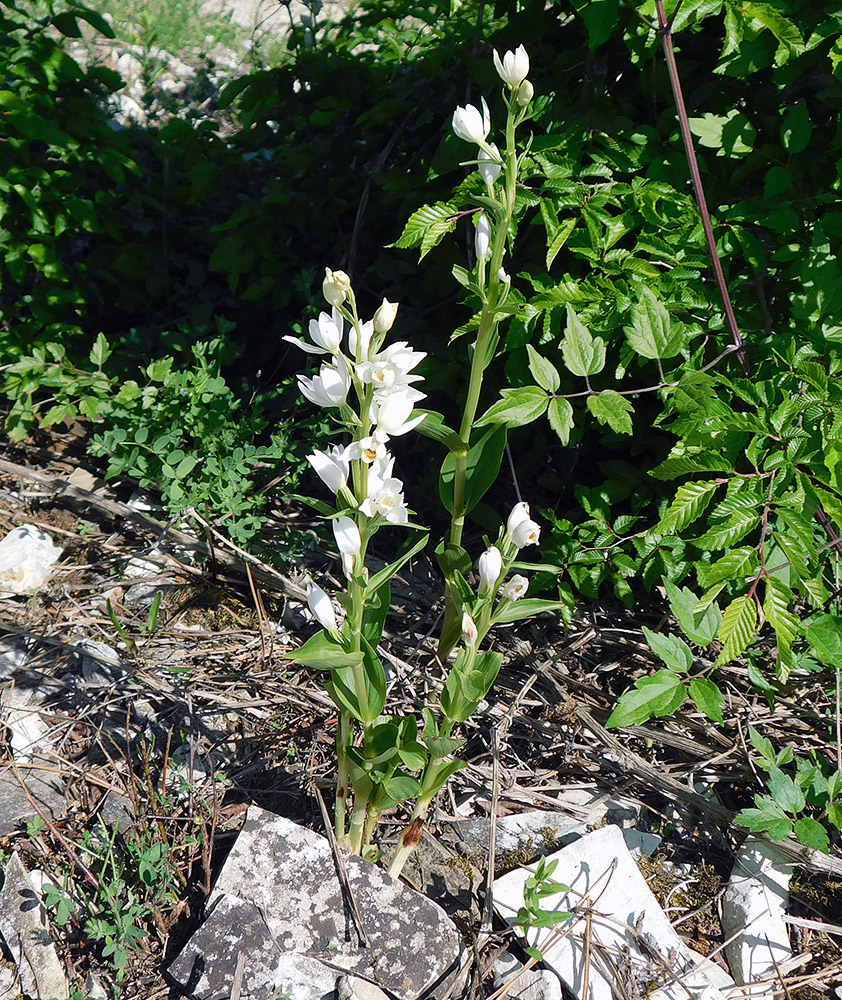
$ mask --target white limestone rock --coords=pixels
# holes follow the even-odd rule
[[[688,989],[697,1000],[722,1000],[735,983],[721,968],[689,949],[675,932],[632,859],[620,828],[606,825],[548,857],[559,862],[551,878],[568,889],[541,901],[546,911],[571,911],[572,920],[554,927],[528,929],[526,943],[542,952],[544,962],[553,969],[575,995],[583,1000],[612,1000],[612,987],[622,976],[642,995],[665,1000],[687,1000]],[[495,881],[493,889],[495,908],[512,924],[524,901],[524,883],[533,873],[520,868]]]
[[[792,956],[787,926],[784,919],[789,901],[789,884],[793,868],[774,845],[750,835],[737,852],[730,880],[723,897],[722,916],[723,932],[726,940],[733,938],[725,948],[725,955],[734,980],[741,985],[754,984],[767,973],[773,972]]]

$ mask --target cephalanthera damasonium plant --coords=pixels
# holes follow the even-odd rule
[[[476,265],[459,280],[481,301],[460,430],[450,430],[437,412],[416,409],[425,397],[414,370],[425,355],[401,340],[385,346],[399,307],[384,299],[371,320],[362,322],[348,274],[327,269],[322,290],[330,310],[309,323],[310,342],[286,337],[307,352],[327,356],[315,377],[298,376],[300,390],[311,403],[330,409],[347,441],[307,456],[310,464],[334,496],[334,507],[314,502],[331,521],[348,588],[333,597],[345,613],[337,618],[333,599],[313,582],[308,586],[308,604],[322,628],[288,659],[325,672],[325,687],[338,709],[335,832],[339,844],[372,859],[379,855],[372,840],[379,814],[403,802],[415,800],[389,871],[396,876],[421,835],[423,819],[433,798],[462,763],[453,757],[461,744],[454,730],[474,713],[498,675],[503,654],[481,648],[492,626],[558,607],[558,602],[525,599],[529,580],[519,573],[510,576],[521,548],[538,543],[540,530],[526,503],[515,504],[495,542],[478,557],[476,589],[467,582],[473,560],[461,545],[465,517],[497,477],[505,442],[506,424],[493,421],[493,409],[477,420],[484,371],[496,353],[499,323],[511,284],[502,264],[514,211],[518,166],[515,129],[528,115],[532,93],[527,52],[522,46],[494,62],[505,87],[507,114],[504,151],[488,140],[491,129],[488,105],[457,107],[451,123],[456,136],[479,147],[476,163],[485,191],[474,200]],[[390,604],[390,579],[427,542],[427,532],[411,521],[402,482],[395,474],[389,439],[418,429],[448,448],[440,476],[440,494],[452,517],[449,533],[436,552],[445,577],[445,613],[438,653],[445,677],[437,705],[424,706],[421,732],[417,717],[386,714],[387,677],[376,651]],[[378,530],[399,528],[417,533],[394,562],[373,574],[366,567],[367,548]]]

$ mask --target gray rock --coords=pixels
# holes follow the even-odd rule
[[[517,865],[530,862],[588,834],[588,824],[556,811],[536,810],[504,816],[497,820],[495,866],[499,871],[505,871]],[[452,839],[459,848],[473,862],[484,869],[486,863],[491,827],[491,819],[480,818],[457,821],[450,824]],[[623,836],[633,857],[638,858],[643,854],[652,855],[662,839],[656,835],[631,829],[623,829]]]
[[[607,826],[594,831],[548,858],[558,863],[551,877],[563,890],[542,900],[542,910],[571,912],[571,919],[554,927],[527,929],[526,943],[542,952],[544,962],[553,969],[576,996],[581,997],[587,980],[587,996],[581,1000],[612,1000],[612,991],[620,975],[630,986],[630,991],[661,1000],[686,1000],[689,991],[698,1000],[718,1000],[735,984],[723,970],[687,947],[676,933],[632,860],[619,827]],[[521,868],[494,881],[494,907],[512,924],[523,902],[524,884],[532,873]]]
[[[336,979],[342,972],[373,982],[401,997],[419,997],[429,989],[441,990],[458,967],[461,953],[459,934],[438,906],[358,857],[343,852],[346,871],[369,944],[361,944],[336,871],[334,858],[326,839],[283,818],[251,806],[245,824],[221,872],[208,903],[208,918],[167,971],[170,976],[197,1000],[229,996],[238,965],[242,968],[242,1000],[268,1000],[274,991],[287,992],[297,1000],[332,1000]],[[315,960],[331,973],[327,994],[311,970],[293,992],[285,986],[302,956]]]
[[[749,835],[737,852],[730,880],[723,897],[722,914],[723,933],[726,940],[725,955],[734,980],[741,985],[752,984],[767,973],[773,972],[791,957],[788,929],[784,919],[789,899],[789,884],[793,868],[774,845]]]
[[[521,863],[530,861],[587,832],[586,824],[558,812],[539,810],[513,814],[497,818],[495,864],[499,869],[504,870]],[[455,842],[468,857],[484,868],[487,857],[491,825],[491,819],[480,818],[454,822],[449,826],[453,833]]]
[[[612,796],[602,792],[597,788],[575,788],[563,789],[558,796],[559,807],[579,818],[590,828],[606,823],[626,828],[634,826],[639,821],[640,811],[639,803],[621,796]]]
[[[528,969],[510,953],[503,953],[494,965],[495,985],[497,989],[508,986],[506,996],[511,1000],[562,1000],[562,991],[560,979],[551,970],[536,968]]]
[[[15,851],[4,865],[4,880],[0,896],[0,932],[17,967],[22,992],[37,1000],[68,997],[70,992],[64,973],[49,935],[46,911],[34,889],[17,853]]]
[[[19,766],[16,771],[8,770],[0,772],[0,837],[14,833],[21,824],[28,821],[37,815],[37,811],[30,800],[30,796],[44,815],[54,820],[66,815],[67,805],[59,775],[33,766]],[[44,761],[44,767],[55,766],[55,762]]]

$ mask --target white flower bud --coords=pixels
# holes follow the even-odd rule
[[[509,88],[515,89],[524,81],[529,71],[529,57],[522,43],[515,51],[508,50],[501,61],[496,49],[493,53],[494,64],[499,76]]]
[[[475,232],[475,250],[478,261],[482,261],[486,259],[489,253],[491,232],[490,224],[485,213],[480,213]]]
[[[524,80],[520,85],[517,91],[516,102],[520,107],[524,107],[530,103],[534,96],[534,88],[530,81]]]
[[[461,627],[463,643],[467,646],[474,646],[478,639],[478,631],[475,623],[469,613],[466,611],[463,613]]]
[[[349,471],[349,462],[344,449],[340,446],[330,446],[326,452],[315,451],[306,458],[319,476],[332,492],[337,493],[347,482]]]
[[[524,502],[519,502],[514,505],[507,519],[507,532],[512,533],[519,523],[530,518],[530,508],[528,503]]]
[[[515,601],[523,597],[527,591],[529,583],[528,579],[520,574],[516,574],[510,579],[504,583],[500,590],[500,596],[511,601]]]
[[[490,143],[487,148],[495,155],[494,159],[481,155],[478,159],[478,168],[484,182],[490,186],[494,184],[500,175],[501,169],[501,160],[498,148],[495,143]]]
[[[494,587],[502,571],[503,565],[502,555],[496,546],[490,546],[478,559],[478,571],[480,579],[479,590],[481,596]]]
[[[335,538],[340,553],[350,555],[356,555],[361,550],[361,538],[359,529],[356,523],[348,516],[341,516],[333,520],[332,525]]]
[[[310,583],[307,587],[306,596],[309,609],[321,626],[331,632],[337,632],[337,623],[334,611],[329,596],[316,583]]]
[[[324,297],[329,304],[335,307],[340,306],[346,299],[351,288],[350,278],[345,272],[340,270],[336,271],[326,268],[323,284],[323,293]]]
[[[381,304],[375,312],[373,320],[375,333],[382,334],[388,333],[395,321],[398,309],[398,303],[391,303],[384,297]]]

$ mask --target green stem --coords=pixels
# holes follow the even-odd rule
[[[335,836],[340,845],[347,846],[346,831],[346,823],[347,801],[349,785],[349,774],[347,750],[351,743],[351,721],[350,714],[340,709],[337,730],[337,784],[335,804],[334,825]]]

